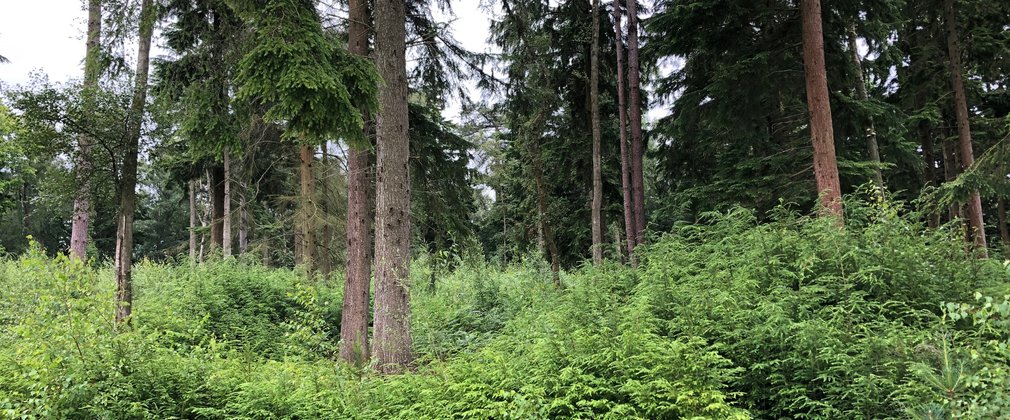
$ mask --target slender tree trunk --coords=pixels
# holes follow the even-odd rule
[[[189,180],[189,229],[189,252],[191,264],[195,264],[197,255],[197,236],[196,232],[197,222],[196,189],[196,180]]]
[[[850,57],[853,63],[856,77],[856,90],[857,96],[860,101],[866,103],[869,99],[861,59],[858,51],[855,24],[850,23],[847,28],[848,42]],[[874,119],[871,115],[868,119],[868,124],[866,131],[867,149],[870,160],[874,165],[874,182],[878,192],[882,192],[885,186],[882,176],[881,162],[879,152],[878,142]]]
[[[645,219],[645,204],[643,163],[645,146],[643,142],[640,88],[640,73],[638,31],[637,0],[628,0],[628,77],[630,93],[629,111],[631,134],[631,161],[632,189],[633,197],[636,246],[644,242]]]
[[[136,204],[136,191],[140,129],[143,119],[148,81],[149,65],[149,56],[155,18],[153,0],[143,0],[141,8],[141,16],[135,88],[131,104],[129,117],[126,150],[123,160],[120,189],[120,208],[118,220],[115,254],[115,268],[117,289],[115,319],[118,325],[128,321],[132,312],[132,279],[131,274],[133,246],[133,229]]]
[[[244,188],[240,194],[239,199],[240,199],[239,208],[239,235],[238,239],[239,243],[239,254],[245,254],[248,250],[248,222],[247,205]]]
[[[210,171],[206,170],[206,176],[208,180],[207,191],[207,204],[198,214],[200,218],[201,231],[199,249],[198,262],[203,263],[205,260],[205,250],[207,242],[207,229],[211,216],[212,209],[210,207],[212,199],[210,197],[211,186],[210,181]],[[202,183],[201,181],[197,188],[202,191],[203,189]]]
[[[269,238],[263,238],[262,242],[261,254],[262,262],[264,266],[269,267],[272,265],[272,258]]]
[[[1010,258],[1010,230],[1008,230],[1007,220],[1006,199],[1001,197],[998,201],[997,211],[1000,235],[1001,240],[1005,258]]]
[[[223,230],[224,208],[225,197],[224,188],[224,172],[223,165],[214,164],[209,173],[209,184],[208,188],[211,202],[211,217],[209,222],[211,227],[211,232],[210,236],[211,244],[211,249],[220,249],[223,245]]]
[[[328,205],[330,198],[330,182],[326,175],[329,171],[328,150],[326,142],[323,142],[320,146],[322,164],[319,175],[321,182],[322,193],[320,194],[319,203],[320,212],[323,216],[320,218],[322,225],[320,230],[319,247],[317,250],[317,265],[320,273],[323,279],[328,279],[332,270],[332,254],[331,250],[332,240],[332,226],[330,222],[330,210]]]
[[[635,207],[633,201],[631,174],[631,166],[628,147],[625,94],[623,35],[621,20],[621,13],[620,0],[614,0],[613,11],[615,26],[615,34],[617,65],[617,87],[619,126],[619,135],[621,159],[621,170],[624,211],[624,226],[627,252],[630,258],[637,243],[638,243],[635,225]]]
[[[413,360],[412,343],[410,328],[409,256],[410,238],[410,181],[408,167],[409,150],[406,64],[405,57],[405,13],[406,5],[404,0],[377,0],[375,6],[375,23],[377,68],[385,83],[380,90],[380,110],[377,120],[376,236],[375,241],[376,274],[374,350],[380,372],[391,373],[402,371]]]
[[[545,246],[551,263],[553,278],[555,285],[560,287],[560,268],[559,253],[554,235],[553,228],[548,219],[549,217],[546,182],[544,178],[542,153],[540,145],[540,136],[539,131],[531,133],[529,140],[529,145],[531,157],[531,163],[536,189],[537,197],[538,227],[542,237],[542,242]]]
[[[956,145],[950,140],[950,136],[947,127],[941,129],[942,137],[942,144],[944,156],[944,178],[946,182],[950,182],[956,179],[960,172],[960,166],[958,157],[956,151]],[[961,217],[960,207],[956,203],[952,203],[949,207],[948,212],[948,220],[954,220]]]
[[[83,134],[79,139],[79,151],[75,164],[75,173],[77,185],[73,207],[70,247],[70,253],[71,257],[83,260],[86,256],[91,207],[91,180],[92,164],[90,155],[92,139]],[[102,13],[101,8],[101,0],[89,0],[88,35],[87,34],[84,86],[85,94],[90,98],[97,87],[100,73],[100,46]]]
[[[223,186],[223,209],[222,232],[222,249],[224,258],[232,255],[232,217],[231,204],[232,200],[231,187],[231,163],[230,148],[225,146],[223,150],[224,185]]]
[[[838,218],[841,224],[843,215],[840,184],[836,157],[824,55],[820,0],[801,0],[803,51],[803,59],[805,71],[807,98],[810,117],[810,131],[813,148],[813,161],[817,190],[821,200],[821,213]]]
[[[345,361],[359,366],[367,363],[370,358],[368,333],[371,269],[370,252],[372,241],[370,236],[372,216],[369,209],[371,185],[369,176],[371,160],[367,149],[357,149],[349,147],[347,154],[347,165],[348,197],[346,227],[346,270],[341,319],[340,358]],[[368,56],[368,25],[369,15],[367,0],[349,0],[349,14],[348,45],[350,53],[362,56]]]
[[[935,186],[938,184],[936,170],[937,159],[932,136],[932,132],[927,121],[923,120],[918,123],[917,131],[920,139],[925,165],[923,173],[924,185],[929,186]],[[926,215],[927,221],[927,226],[931,228],[938,228],[941,216],[939,212],[935,212]],[[921,107],[916,107],[916,109],[921,109]]]
[[[963,170],[969,170],[974,163],[973,149],[966,94],[964,86],[960,44],[957,26],[957,18],[954,0],[945,0],[944,5],[951,82],[954,93],[954,106],[957,123],[958,135],[960,150],[960,158]],[[967,204],[968,216],[974,243],[982,258],[987,258],[987,246],[981,201],[978,189],[970,192],[969,200]]]
[[[299,229],[301,233],[301,263],[305,265],[306,272],[310,274],[315,272],[316,262],[316,244],[314,216],[315,212],[313,163],[314,159],[314,148],[302,144],[300,148],[300,188]]]
[[[592,118],[593,152],[593,175],[592,222],[592,253],[594,264],[599,265],[603,259],[602,195],[601,134],[599,104],[599,41],[600,19],[599,12],[600,0],[592,0],[593,32],[591,50],[590,94]]]

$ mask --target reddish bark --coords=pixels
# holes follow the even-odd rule
[[[75,174],[77,182],[77,190],[74,198],[69,252],[72,258],[85,259],[86,255],[91,206],[91,180],[92,165],[90,156],[92,139],[85,135],[79,137],[79,150],[75,165]],[[100,0],[89,0],[88,34],[86,44],[85,76],[83,85],[86,95],[91,95],[90,91],[97,87],[100,71],[100,46],[102,13]]]
[[[645,219],[645,208],[643,160],[645,147],[643,143],[640,86],[640,72],[638,30],[637,0],[629,0],[627,4],[628,12],[628,57],[629,111],[631,134],[631,174],[634,215],[636,246],[644,242]]]
[[[963,70],[961,62],[961,52],[957,28],[956,15],[954,0],[945,0],[944,7],[950,70],[952,87],[954,94],[954,106],[957,123],[961,165],[963,170],[969,169],[974,163],[970,124],[963,78]],[[967,207],[968,219],[975,246],[983,258],[987,257],[987,246],[981,201],[978,189],[970,192]]]
[[[822,214],[837,217],[841,223],[843,215],[840,184],[836,157],[824,55],[820,0],[801,0],[803,44],[803,59],[805,71],[807,98],[810,117],[810,131],[813,150],[813,160],[817,191],[820,196]]]

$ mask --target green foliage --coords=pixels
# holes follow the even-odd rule
[[[132,327],[117,330],[111,318],[113,285],[109,269],[93,269],[63,257],[47,258],[37,247],[17,260],[0,260],[0,417],[205,418],[819,418],[997,418],[1007,415],[1010,301],[981,297],[1010,291],[1004,267],[966,255],[958,228],[928,230],[897,215],[897,205],[848,203],[848,226],[802,217],[780,208],[762,225],[748,210],[708,214],[701,225],[683,225],[643,249],[638,269],[610,263],[562,274],[564,290],[553,287],[550,269],[535,254],[512,266],[496,267],[474,258],[439,264],[448,255],[419,257],[411,271],[419,287],[435,277],[434,287],[413,288],[411,320],[419,362],[414,372],[383,377],[333,361],[339,333],[341,289],[304,279],[299,271],[272,269],[240,261],[213,262],[198,265],[142,262],[134,270],[136,295]]]
[[[314,3],[302,0],[272,0],[264,4],[236,2],[239,10],[251,20],[255,31],[253,46],[240,60],[236,79],[239,99],[250,100],[267,106],[266,119],[286,122],[288,136],[316,138],[344,137],[360,147],[366,143],[362,111],[373,111],[378,108],[377,97],[379,78],[370,60],[351,54],[340,47],[336,38],[324,33]]]
[[[918,386],[911,368],[922,359],[920,346],[931,341],[939,315],[939,302],[965,300],[975,290],[1006,281],[997,264],[967,256],[958,229],[928,230],[897,215],[895,207],[887,204],[871,207],[850,202],[846,228],[840,230],[832,221],[801,218],[782,210],[771,216],[775,222],[758,225],[754,214],[744,210],[707,215],[703,225],[683,225],[645,252],[639,293],[649,296],[649,304],[665,323],[659,327],[667,336],[700,336],[744,371],[728,388],[740,396],[739,403],[761,418],[901,418]]]

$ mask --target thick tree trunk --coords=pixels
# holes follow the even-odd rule
[[[836,217],[841,224],[843,215],[840,184],[836,157],[824,55],[820,0],[801,0],[803,51],[803,59],[805,71],[807,98],[810,117],[810,132],[813,149],[813,160],[817,191],[820,196],[822,214]]]
[[[191,264],[195,264],[197,256],[197,237],[196,230],[197,222],[196,189],[196,180],[190,180],[188,184],[189,190],[189,252]]]
[[[115,318],[117,325],[128,321],[132,312],[132,279],[131,274],[133,246],[133,230],[136,202],[136,191],[140,129],[143,119],[148,81],[149,65],[149,56],[155,18],[153,0],[143,0],[141,8],[141,16],[135,85],[127,126],[128,130],[120,184],[120,205],[115,252],[115,268],[117,289]]]
[[[954,0],[945,0],[944,7],[950,70],[952,88],[954,92],[954,106],[957,123],[961,165],[964,170],[968,170],[974,163],[973,149],[966,94],[964,86],[960,44],[957,26],[957,19]],[[969,223],[975,246],[983,258],[987,258],[987,247],[981,200],[978,190],[974,190],[970,194],[967,206]]]
[[[854,24],[850,24],[847,28],[848,44],[850,55],[856,75],[856,88],[857,98],[864,103],[869,100],[861,59],[857,47],[857,36]],[[878,142],[874,119],[871,115],[868,119],[868,124],[866,131],[867,149],[870,160],[874,165],[874,183],[879,192],[883,191],[885,185],[882,176],[881,162],[879,152]]]
[[[623,32],[621,22],[621,13],[620,0],[614,0],[613,11],[615,26],[615,34],[617,65],[617,89],[619,125],[619,135],[621,159],[621,169],[624,217],[624,226],[627,252],[630,259],[637,242],[638,244],[635,225],[635,207],[633,201],[631,167],[628,147],[625,94]]]
[[[601,131],[600,122],[599,97],[599,41],[600,19],[599,12],[600,0],[592,0],[593,30],[591,52],[590,93],[592,118],[593,152],[593,188],[591,217],[592,229],[592,255],[594,264],[599,265],[603,259],[602,195]]]
[[[300,183],[299,230],[301,234],[301,262],[305,267],[307,273],[311,274],[315,272],[316,256],[316,242],[314,220],[315,211],[313,162],[314,158],[314,148],[302,144],[300,148]]]
[[[368,208],[370,203],[369,154],[367,150],[349,150],[348,157],[347,260],[344,295],[342,310],[340,355],[343,360],[358,365],[366,363],[370,358],[368,335],[370,288],[371,272],[370,249],[371,214]],[[365,0],[353,0],[363,3]]]
[[[211,203],[210,231],[211,249],[221,249],[223,242],[224,196],[224,174],[223,165],[214,164],[209,173],[209,183],[208,187]]]
[[[644,242],[645,217],[644,175],[643,163],[645,146],[643,142],[640,88],[640,73],[638,31],[637,0],[627,0],[628,14],[628,76],[630,95],[629,111],[631,134],[631,168],[634,214],[636,246]]]
[[[348,147],[347,166],[348,197],[346,227],[346,270],[341,319],[340,358],[345,361],[359,366],[367,363],[370,358],[368,333],[371,269],[370,250],[372,243],[370,235],[372,217],[369,209],[371,185],[369,176],[370,170],[370,157],[367,149],[356,149]],[[369,12],[367,8],[367,0],[349,0],[349,18],[348,41],[350,52],[361,56],[368,56],[368,28]]]
[[[223,188],[223,209],[222,232],[222,250],[224,258],[232,255],[232,219],[231,204],[232,200],[231,189],[231,165],[230,148],[225,146],[223,150],[224,183]]]
[[[91,180],[92,164],[90,155],[92,139],[85,135],[79,137],[79,149],[75,164],[75,174],[77,185],[73,207],[70,246],[69,250],[71,257],[83,260],[86,256],[91,207]],[[97,87],[100,73],[100,46],[102,13],[101,8],[101,0],[89,0],[88,35],[87,34],[84,86],[86,96],[92,96],[91,91]]]
[[[375,252],[376,272],[374,351],[380,372],[388,373],[401,372],[413,360],[412,341],[410,330],[409,252],[410,242],[410,181],[408,167],[409,150],[406,64],[405,57],[405,13],[406,5],[404,0],[377,0],[375,7],[375,30],[377,66],[384,83],[379,93],[380,111],[377,118],[377,155]]]

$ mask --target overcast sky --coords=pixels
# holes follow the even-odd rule
[[[48,75],[50,81],[59,82],[80,78],[83,73],[83,58],[85,54],[84,37],[87,14],[83,0],[0,0],[0,54],[9,59],[10,63],[0,65],[0,82],[8,86],[28,82],[33,71],[40,71]],[[490,48],[487,44],[489,20],[484,11],[480,10],[478,0],[453,1],[453,10],[456,16],[450,26],[456,38],[469,50],[483,52]],[[459,106],[452,104],[443,114],[448,118],[456,119]],[[159,48],[160,40],[156,39],[152,54],[154,56],[165,54],[163,49]],[[657,110],[652,110],[650,117],[658,116]]]

